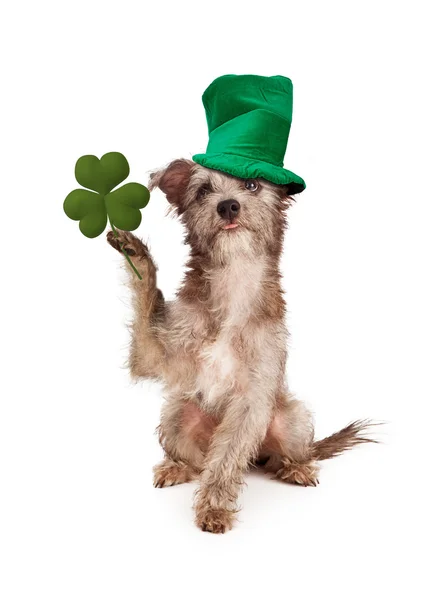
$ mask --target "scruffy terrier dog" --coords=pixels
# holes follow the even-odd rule
[[[264,180],[242,180],[183,159],[174,161],[166,168],[151,175],[150,188],[160,187],[185,227],[190,253],[186,275],[174,301],[166,302],[156,284],[156,267],[145,245],[131,233],[119,232],[119,239],[109,232],[108,241],[116,249],[125,248],[142,276],[140,281],[128,266],[135,311],[129,367],[133,376],[163,381],[167,400],[162,411],[159,436],[166,457],[154,470],[154,486],[164,487],[199,479],[200,483],[195,499],[196,524],[204,531],[222,533],[231,528],[237,511],[237,499],[244,474],[250,465],[262,466],[280,481],[314,487],[318,482],[318,461],[330,458],[359,443],[371,441],[363,435],[368,422],[358,421],[320,441],[314,441],[312,416],[302,403],[294,399],[284,381],[287,333],[285,323],[285,304],[280,284],[280,263],[287,210],[292,199],[286,186],[275,185]]]

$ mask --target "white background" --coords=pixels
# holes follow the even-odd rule
[[[0,22],[3,89],[1,93],[1,279],[0,552],[0,595],[2,599],[266,598],[426,598],[426,537],[427,317],[427,141],[426,28],[422,2],[185,2],[48,2],[41,0],[3,4]],[[127,354],[129,301],[119,258],[101,238],[86,240],[62,211],[63,198],[75,187],[74,162],[82,154],[122,151],[131,164],[131,179],[146,184],[148,172],[172,159],[203,151],[208,137],[200,95],[213,78],[226,73],[284,74],[294,81],[295,111],[285,166],[303,176],[308,186],[291,210],[283,266],[291,332],[288,374],[292,389],[315,413],[318,438],[359,417],[388,420],[380,435],[383,445],[363,447],[323,465],[319,488],[307,489],[283,485],[256,474],[249,476],[241,500],[240,523],[223,537],[200,532],[192,522],[193,483],[162,491],[151,487],[151,468],[162,456],[154,434],[162,398],[157,385],[131,385],[123,364]],[[170,299],[181,278],[186,254],[180,223],[165,218],[166,200],[157,190],[145,212],[139,234],[149,241],[159,266],[159,285]]]

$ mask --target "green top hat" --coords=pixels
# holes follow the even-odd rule
[[[192,157],[194,161],[206,167],[222,171],[237,177],[246,179],[263,178],[274,183],[288,185],[290,195],[304,191],[306,186],[304,180],[292,172],[283,168],[283,164],[292,120],[293,89],[291,80],[282,76],[267,77],[252,75],[225,75],[214,80],[205,91],[202,97],[207,119],[209,134],[209,142],[205,154],[197,154]]]

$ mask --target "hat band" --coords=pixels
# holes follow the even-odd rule
[[[270,111],[262,109],[257,109],[234,118],[211,131],[208,145],[206,150],[207,154],[216,154],[223,153],[242,156],[247,158],[266,162],[282,168],[288,140],[291,122]]]

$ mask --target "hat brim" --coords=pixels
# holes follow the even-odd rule
[[[288,192],[290,195],[300,193],[305,189],[306,185],[302,178],[290,171],[281,167],[265,162],[237,155],[222,153],[217,154],[196,154],[191,158],[197,163],[205,167],[221,171],[239,178],[246,179],[253,179],[262,178],[275,184],[284,185],[288,185]]]

